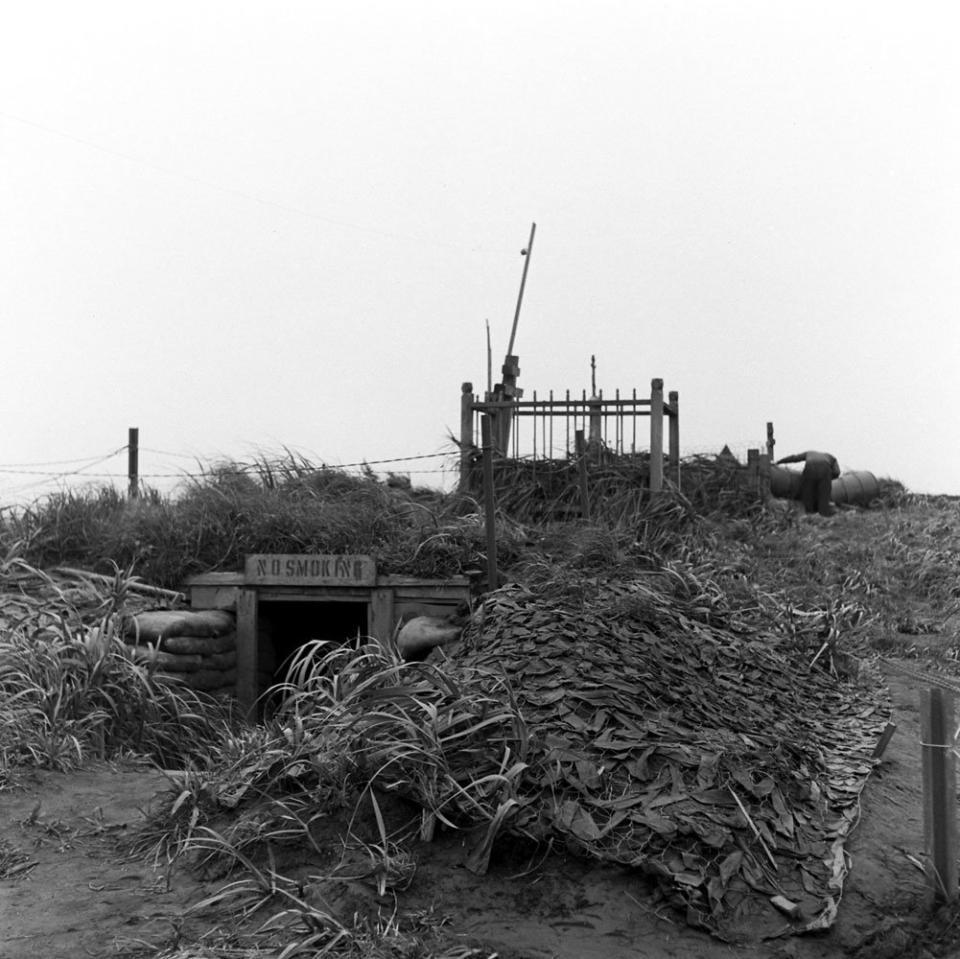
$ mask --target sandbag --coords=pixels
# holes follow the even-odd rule
[[[405,623],[398,634],[397,643],[400,654],[404,660],[421,658],[434,648],[454,641],[460,637],[463,628],[462,624],[451,623],[450,618],[433,616],[417,616]]]
[[[189,635],[179,635],[166,637],[160,644],[162,649],[172,653],[206,655],[211,655],[227,652],[236,649],[236,635],[235,630],[220,636],[206,637],[201,637]]]
[[[201,668],[206,669],[231,669],[235,667],[237,663],[237,654],[235,649],[223,652],[200,656]]]
[[[237,674],[235,669],[222,670],[206,669],[200,669],[195,672],[183,674],[188,685],[194,689],[204,691],[222,688],[227,685],[236,683]]]
[[[165,671],[182,673],[196,671],[201,668],[203,658],[198,655],[182,655],[166,653],[151,646],[127,646],[133,656],[134,661],[139,664],[159,667]]]
[[[136,614],[125,621],[124,630],[126,636],[134,638],[139,643],[157,642],[171,636],[216,637],[223,636],[235,629],[235,617],[233,613],[221,610],[155,610]]]

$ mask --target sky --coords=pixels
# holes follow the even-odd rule
[[[161,490],[214,461],[296,453],[314,462],[410,473],[415,483],[449,487],[456,475],[449,436],[459,429],[461,382],[486,387],[489,320],[495,380],[509,340],[531,223],[537,224],[515,344],[525,394],[590,390],[593,354],[598,388],[647,395],[652,377],[679,393],[683,454],[764,447],[767,421],[774,423],[777,456],[813,448],[833,452],[844,468],[898,479],[915,492],[960,494],[960,454],[953,445],[960,399],[960,268],[960,57],[955,56],[960,10],[948,2],[652,2],[298,2],[36,2],[6,8],[0,48],[0,506],[125,472],[128,428],[139,429],[141,476]]]

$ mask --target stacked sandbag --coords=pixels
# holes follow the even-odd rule
[[[137,661],[156,669],[157,673],[179,681],[193,689],[219,696],[232,696],[235,691],[237,675],[236,626],[234,613],[222,610],[154,610],[140,613],[129,617],[124,623],[124,636]]]

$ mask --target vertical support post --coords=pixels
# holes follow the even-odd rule
[[[515,385],[520,372],[519,359],[516,355],[508,354],[502,368],[503,381],[494,392],[495,399],[510,404],[498,408],[495,434],[496,440],[496,446],[501,455],[508,456],[513,414],[513,403],[522,397],[523,391]]]
[[[368,612],[368,634],[386,648],[393,636],[394,624],[394,596],[393,589],[389,587],[381,587],[371,590]]]
[[[768,500],[771,495],[771,461],[769,453],[763,453],[759,455],[758,464],[758,488],[761,499]]]
[[[747,481],[750,492],[759,496],[760,492],[760,458],[759,449],[752,448],[747,450]]]
[[[958,892],[955,759],[953,752],[953,694],[936,686],[921,690],[921,738],[924,805],[924,829],[929,865],[929,877],[934,903],[949,903],[956,900]]]
[[[668,395],[669,410],[668,429],[668,457],[669,475],[671,482],[674,482],[679,490],[681,481],[680,472],[679,420],[679,399],[677,391],[670,391]]]
[[[257,721],[257,702],[259,695],[258,667],[259,663],[259,642],[257,590],[244,588],[238,591],[236,613],[237,617],[236,640],[237,666],[237,696],[241,714],[253,723]]]
[[[650,414],[650,487],[651,493],[660,492],[663,488],[663,473],[664,469],[663,456],[663,379],[656,378],[651,381]]]
[[[775,463],[774,454],[775,441],[774,434],[774,426],[772,422],[768,421],[766,424],[766,441],[767,453],[770,463]]]
[[[137,499],[139,492],[139,479],[138,462],[139,444],[138,440],[139,432],[138,428],[129,428],[128,433],[128,495],[130,499]]]
[[[584,439],[584,430],[575,430],[575,445],[578,464],[580,501],[582,518],[589,521],[590,517],[589,490],[588,486],[586,453],[586,445]]]
[[[474,442],[473,384],[469,382],[463,382],[461,389],[460,453],[460,469],[459,490],[465,494],[469,489],[470,466]]]
[[[488,588],[492,590],[498,588],[496,526],[496,505],[494,483],[492,426],[491,417],[484,413],[481,422],[483,457],[483,476],[487,556]]]
[[[602,397],[593,395],[588,402],[589,418],[589,428],[588,447],[595,455],[599,463],[603,446],[602,427]]]

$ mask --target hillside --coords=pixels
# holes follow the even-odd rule
[[[155,774],[142,769],[91,777],[85,770],[126,727],[73,720],[77,760],[54,752],[61,774],[42,771],[52,762],[23,749],[31,730],[8,725],[3,750],[9,788],[0,794],[12,825],[3,835],[6,936],[34,954],[45,926],[31,912],[46,900],[29,895],[34,876],[75,886],[81,861],[49,837],[71,835],[108,878],[91,882],[123,884],[128,871],[107,842],[120,821],[135,823],[134,807],[155,801],[135,846],[170,859],[173,879],[141,932],[154,946],[133,946],[123,916],[98,920],[96,936],[117,935],[128,945],[103,955],[249,955],[304,938],[326,915],[326,943],[340,926],[361,955],[486,956],[627,956],[642,942],[648,956],[804,956],[945,954],[951,943],[953,913],[929,919],[923,874],[916,679],[896,668],[960,675],[960,513],[956,499],[902,496],[882,508],[840,510],[833,518],[805,517],[781,502],[736,518],[690,514],[681,502],[611,527],[509,525],[508,585],[486,596],[462,644],[437,662],[411,668],[338,652],[341,684],[331,687],[319,672],[294,698],[295,708],[254,734],[222,732],[219,749],[197,727],[186,744],[205,773],[189,776],[164,800]],[[4,567],[3,685],[9,701],[17,680],[11,657],[47,604],[49,631],[68,606],[109,615],[106,595],[80,603],[10,553]],[[226,931],[220,878],[231,862],[239,900],[287,907],[284,939],[250,921]],[[211,913],[170,940],[161,918],[209,895]],[[93,895],[77,903],[70,920],[80,932],[93,930]],[[878,734],[889,719],[898,729],[878,766],[869,759]],[[461,521],[451,514],[435,541],[453,555]],[[343,871],[357,857],[385,870],[375,882]],[[768,903],[777,889],[802,909],[791,921]],[[820,924],[823,933],[764,942],[763,936]],[[220,930],[200,952],[188,944],[220,915]],[[366,746],[344,770],[341,748],[360,734]],[[98,807],[113,820],[94,829],[76,810]],[[177,750],[176,734],[138,749]],[[31,867],[23,829],[41,839]],[[297,834],[313,848],[294,855]],[[52,931],[46,955],[61,955]],[[273,874],[266,888],[251,879]]]

